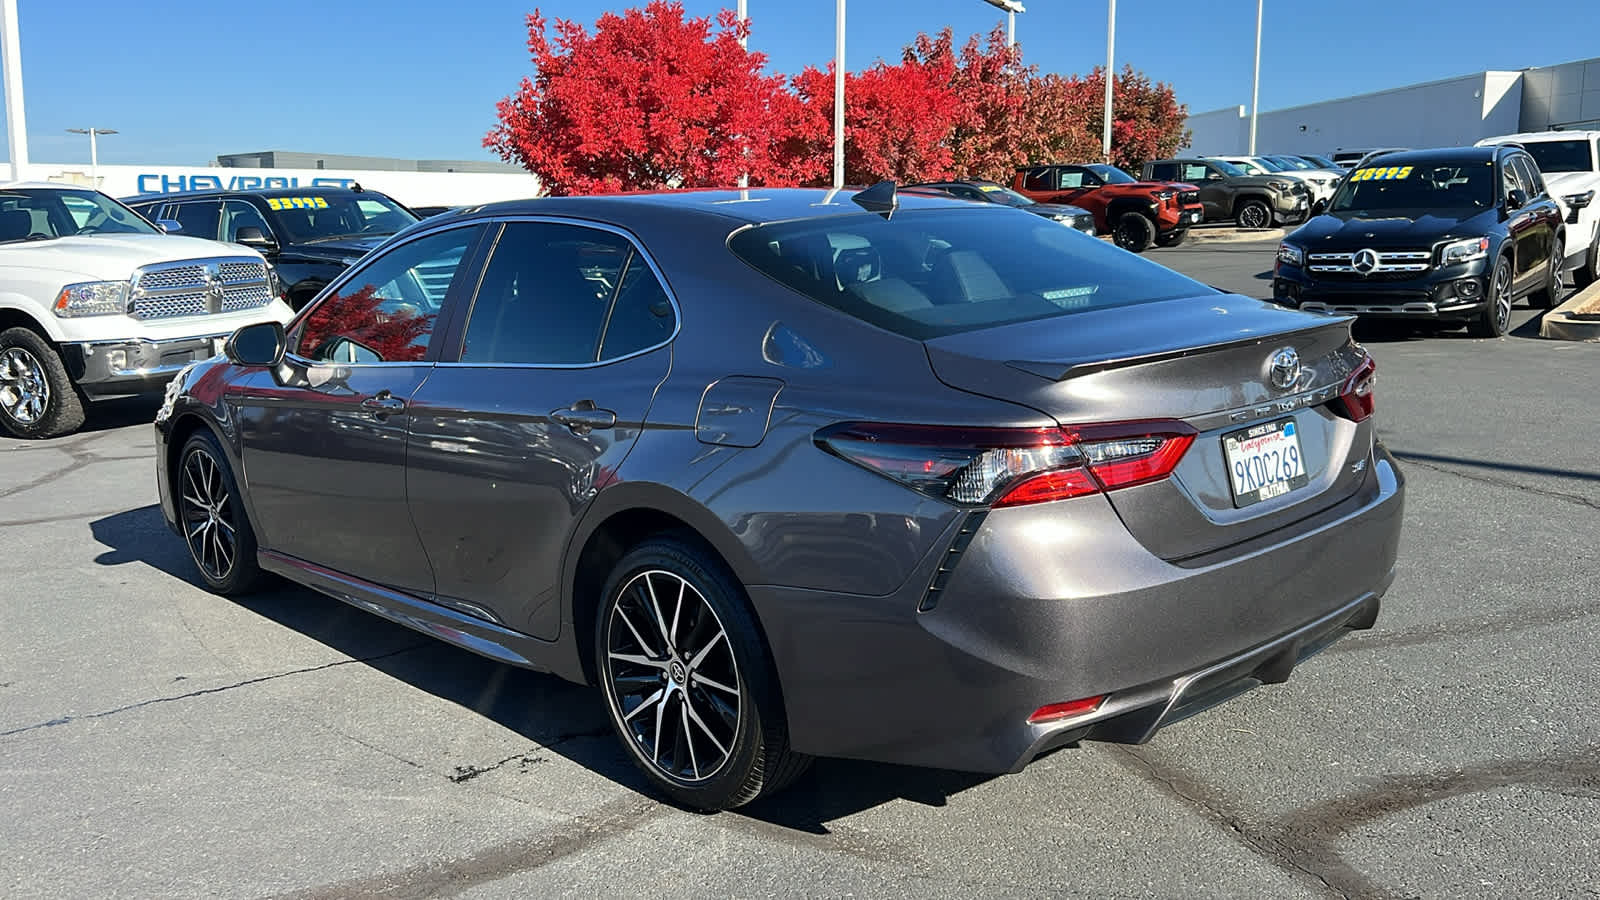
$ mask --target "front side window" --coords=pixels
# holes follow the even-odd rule
[[[1518,155],[1511,158],[1511,162],[1515,166],[1519,178],[1530,198],[1541,196],[1545,194],[1545,188],[1537,167],[1533,165],[1529,157]]]
[[[450,285],[459,274],[466,253],[481,230],[481,225],[454,229],[407,242],[361,266],[332,293],[323,296],[303,319],[291,344],[299,356],[310,361],[351,363],[414,362],[424,359]]]
[[[229,200],[224,204],[223,213],[222,240],[229,242],[237,242],[240,229],[250,227],[258,229],[263,237],[272,237],[272,231],[262,215],[252,203],[238,200]]]
[[[155,227],[136,213],[97,191],[47,188],[0,188],[0,243],[46,240],[69,236],[126,233],[153,234],[159,233]]]
[[[1187,182],[1193,182],[1206,180],[1208,173],[1208,167],[1203,164],[1183,164],[1180,180]]]
[[[876,215],[853,215],[748,227],[731,237],[729,249],[754,268],[803,295],[866,322],[918,340],[1019,322],[1066,316],[1080,312],[1214,293],[1211,289],[1166,268],[1054,223],[1020,211],[993,208],[982,213],[969,210],[903,210],[888,221]]]

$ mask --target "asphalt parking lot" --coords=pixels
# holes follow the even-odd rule
[[[95,408],[85,432],[42,444],[0,440],[0,893],[7,897],[880,896],[931,897],[1600,897],[1600,720],[1593,647],[1600,646],[1600,461],[1599,346],[1539,340],[1536,315],[1519,307],[1511,337],[1490,341],[1387,330],[1364,335],[1379,364],[1379,429],[1411,480],[1401,567],[1376,630],[1340,642],[1281,685],[1264,688],[1165,731],[1146,747],[1090,745],[1049,756],[1019,775],[998,778],[823,760],[790,792],[731,814],[693,815],[656,803],[609,732],[595,691],[485,661],[305,590],[286,587],[237,603],[198,589],[182,543],[161,525],[150,459],[152,401],[121,401]],[[1152,250],[1151,257],[1226,290],[1263,295],[1272,243]]]

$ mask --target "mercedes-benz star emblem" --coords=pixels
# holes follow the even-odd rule
[[[1355,254],[1352,263],[1353,268],[1359,273],[1363,275],[1369,274],[1376,269],[1378,262],[1378,257],[1375,251],[1368,249],[1363,249]]]
[[[1297,351],[1291,347],[1277,350],[1268,359],[1268,374],[1270,383],[1279,390],[1289,390],[1299,382],[1303,371]]]

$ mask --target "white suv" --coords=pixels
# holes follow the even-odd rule
[[[27,439],[68,434],[83,425],[87,400],[160,391],[185,364],[214,356],[227,336],[244,325],[270,320],[286,322],[292,317],[271,268],[259,253],[241,246],[168,234],[109,197],[91,189],[60,184],[0,183],[0,432]]]
[[[1573,270],[1576,284],[1581,288],[1600,281],[1600,203],[1596,202],[1600,193],[1600,131],[1550,131],[1488,138],[1478,142],[1478,146],[1513,144],[1521,146],[1537,163],[1549,193],[1561,207],[1566,223],[1566,240],[1563,269]]]

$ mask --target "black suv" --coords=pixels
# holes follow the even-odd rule
[[[276,269],[285,288],[286,300],[297,311],[338,274],[389,236],[419,220],[411,211],[384,194],[354,186],[350,188],[299,188],[247,191],[203,191],[139,196],[122,201],[153,222],[166,222],[168,229],[182,234],[240,244],[260,251]]]
[[[1503,146],[1386,153],[1351,171],[1320,213],[1280,243],[1274,274],[1274,299],[1305,310],[1378,317],[1424,319],[1465,326],[1477,337],[1496,337],[1508,331],[1512,303],[1525,295],[1536,308],[1554,306],[1559,293],[1565,229],[1560,208],[1548,194],[1538,167],[1522,148]]]

